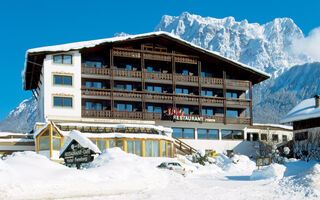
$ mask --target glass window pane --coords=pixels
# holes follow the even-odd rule
[[[183,94],[189,94],[188,89],[183,89]]]
[[[202,115],[205,116],[206,114],[206,109],[203,108],[202,111]]]
[[[188,75],[188,70],[182,70],[182,74],[184,75]]]
[[[145,156],[147,157],[151,157],[152,156],[152,152],[151,147],[152,149],[151,141],[145,141]]]
[[[226,98],[231,98],[231,93],[229,92],[226,93]]]
[[[54,97],[54,106],[63,106],[62,101],[62,97]]]
[[[90,61],[86,61],[85,64],[86,67],[92,67],[92,62]]]
[[[221,135],[222,133],[222,139],[232,139],[232,130],[222,130]]]
[[[208,131],[209,136],[208,134],[209,138],[210,139],[219,139],[219,131],[218,130],[210,129]]]
[[[141,141],[138,141],[138,140],[133,143],[135,143],[134,146],[135,144],[134,150],[135,148],[135,154],[141,156],[142,155],[141,152]]]
[[[63,106],[66,107],[72,107],[72,98],[68,97],[64,97],[63,100]]]
[[[126,86],[126,90],[132,90],[132,84],[127,84]]]
[[[125,89],[125,85],[121,84],[116,84],[116,89],[120,90],[124,90]]]
[[[117,143],[117,147],[120,147],[123,151],[123,141],[122,140],[118,140]]]
[[[126,111],[128,111],[132,112],[133,110],[133,105],[129,104],[127,104],[126,107]]]
[[[182,128],[173,128],[173,131],[172,136],[178,138],[182,138]]]
[[[49,136],[49,130],[48,129],[42,134],[40,135],[42,136]]]
[[[49,140],[50,142],[49,137],[40,137],[39,140],[39,150],[49,150]]]
[[[209,90],[207,92],[207,96],[213,96],[213,92]]]
[[[96,145],[96,140],[95,139],[91,139],[91,142]]]
[[[127,140],[127,153],[134,153],[134,141],[132,140]]]
[[[93,82],[93,87],[96,88],[102,88],[102,83],[100,82]]]
[[[92,83],[90,81],[86,81],[86,88],[91,88],[92,87]]]
[[[244,139],[243,132],[239,130],[233,130],[233,139]]]
[[[205,77],[205,72],[201,72],[201,76],[204,77]]]
[[[99,149],[101,152],[105,150],[106,148],[106,141],[104,140],[97,140],[97,145]]]
[[[62,63],[62,56],[53,56],[53,62],[56,63]]]
[[[54,150],[60,150],[61,140],[62,139],[54,137],[52,138],[53,144],[52,145]]]
[[[57,132],[53,130],[53,131],[52,135],[55,136],[60,137]]]
[[[115,140],[111,140],[107,141],[109,142],[109,148],[111,148],[115,147]]]
[[[162,157],[166,157],[166,142],[165,141],[161,141],[161,150],[162,148],[161,155]]]
[[[132,65],[127,64],[126,66],[126,70],[132,70]]]
[[[176,88],[176,94],[182,94],[182,89],[180,88]]]
[[[207,115],[209,116],[213,116],[213,109],[209,108],[207,110]]]
[[[147,86],[147,91],[149,92],[153,92],[153,86]]]
[[[87,110],[91,110],[92,108],[92,102],[86,102],[86,108]]]
[[[162,87],[158,86],[155,86],[154,89],[155,92],[157,92],[161,93],[162,91]]]
[[[162,113],[162,108],[160,107],[154,107],[154,112],[157,113]]]
[[[153,148],[152,156],[155,157],[159,157],[159,141],[152,141],[152,150]]]
[[[153,106],[147,106],[147,111],[149,112],[153,112]]]
[[[154,69],[150,66],[147,66],[147,72],[152,72],[153,70]]]
[[[68,55],[64,55],[63,58],[63,63],[66,64],[72,64],[72,56]]]
[[[62,85],[62,76],[58,75],[54,75],[54,84]]]
[[[236,110],[227,110],[226,116],[229,117],[238,117],[238,111]]]
[[[94,62],[93,61],[93,66],[97,68],[101,68],[102,67],[102,63],[100,62],[96,62],[98,61]]]
[[[70,76],[64,76],[64,79],[63,84],[66,85],[72,85],[72,77]]]
[[[194,129],[190,129],[186,128],[184,130],[184,138],[194,138]]]
[[[172,143],[170,142],[171,143],[167,143],[167,147],[168,157],[172,157]]]
[[[102,110],[102,104],[100,103],[96,103],[95,106],[95,108],[93,109],[98,110]]]
[[[207,137],[207,129],[199,129],[197,130],[198,136],[198,138],[201,139],[206,139]]]
[[[189,115],[189,108],[183,108],[184,113],[185,115]]]
[[[202,90],[201,92],[201,96],[205,96],[206,95],[206,91]]]
[[[117,104],[117,110],[120,111],[125,111],[125,104]]]

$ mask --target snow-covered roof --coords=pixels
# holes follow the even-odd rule
[[[296,106],[282,118],[280,122],[283,123],[285,123],[297,121],[320,117],[320,107],[316,108],[315,105],[315,98],[311,98],[304,100],[301,102]]]
[[[28,142],[33,142],[36,140],[32,139],[19,138],[7,139],[1,139],[0,137],[0,144],[1,142],[10,143],[16,143],[23,142],[21,143]]]
[[[21,133],[7,132],[0,132],[0,137],[13,136],[28,136],[31,134],[25,133]]]
[[[57,125],[64,126],[69,126],[74,127],[72,126],[79,127],[94,127],[113,128],[118,128],[122,129],[127,128],[145,128],[154,129],[160,132],[163,132],[168,135],[168,134],[171,135],[173,131],[172,128],[160,126],[153,125],[135,124],[97,124],[79,123],[60,123]]]
[[[137,39],[152,36],[156,36],[163,35],[179,41],[185,44],[214,56],[221,58],[245,69],[247,69],[270,79],[270,75],[267,73],[252,67],[236,61],[222,56],[217,52],[208,50],[201,47],[190,42],[186,41],[175,35],[167,32],[161,31],[153,32],[141,34],[133,35],[121,36],[110,38],[94,40],[78,42],[70,43],[59,45],[49,46],[31,49],[27,50],[26,55],[25,63],[23,72],[22,72],[24,88],[26,83],[25,81],[28,56],[29,54],[44,53],[63,52],[75,50],[79,50],[85,48],[91,48],[103,44],[108,43],[119,42],[132,39]]]
[[[96,153],[101,153],[101,152],[98,147],[94,144],[84,135],[80,132],[76,130],[73,130],[69,132],[67,141],[65,142],[63,146],[60,150],[60,153],[59,158],[62,154],[70,144],[73,140],[77,141],[82,147],[87,148],[91,150]]]
[[[168,136],[154,134],[138,133],[133,134],[133,133],[96,133],[82,133],[85,137],[90,138],[124,138],[141,139],[163,139],[171,141],[173,141],[173,138]]]
[[[50,125],[50,123],[53,123],[52,124],[62,136],[65,136],[63,132],[54,124],[56,123],[50,122],[46,122],[48,123],[45,123],[42,127],[35,131],[33,135],[33,136],[35,140],[37,136],[46,128],[47,128],[48,125]]]
[[[293,130],[293,127],[292,126],[277,124],[265,124],[257,123],[253,123],[253,126],[262,126],[269,127],[280,128],[284,129]],[[249,128],[253,127],[251,126],[247,127]]]

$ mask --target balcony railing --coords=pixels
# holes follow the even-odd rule
[[[144,71],[145,79],[147,81],[152,81],[150,80],[161,81],[172,81],[173,77],[176,79],[174,80],[178,82],[193,83],[198,83],[199,78],[201,78],[201,80],[202,84],[213,85],[219,85],[223,86],[223,79],[219,78],[206,77],[202,77],[187,75],[174,75],[174,76],[170,73],[145,72]],[[111,76],[111,72],[112,72],[114,77],[127,78],[137,78],[141,79],[142,78],[142,74],[143,72],[139,71],[127,70],[118,69],[102,68],[90,68],[82,66],[82,74],[102,75]],[[228,87],[232,87],[249,88],[250,86],[250,82],[248,81],[236,80],[226,79],[226,86]]]
[[[146,112],[144,113],[140,111],[128,112],[130,111],[113,111],[113,112],[109,110],[89,110],[83,109],[82,111],[82,115],[83,117],[96,118],[102,118],[123,119],[130,119],[143,120],[141,119],[150,120],[161,120],[162,118],[162,113],[154,113]],[[226,117],[226,122],[229,124],[250,124],[251,119],[249,118],[233,117]],[[203,116],[204,122],[224,123],[224,117],[222,116]],[[196,118],[200,116],[198,115],[185,115],[188,117],[194,117]]]
[[[181,63],[196,64],[198,59],[196,56],[185,55],[181,54],[168,53],[162,52],[156,52],[141,50],[133,49],[117,48],[113,48],[113,55],[115,56],[131,58],[135,58],[137,59],[141,58],[142,53],[144,58],[144,59],[162,61],[166,61],[171,62],[173,57],[175,58],[175,62]]]
[[[200,100],[203,105],[210,104],[219,104],[219,106],[223,106],[225,100],[227,106],[244,107],[249,107],[251,100],[245,99],[234,99],[228,98],[226,99],[222,97],[216,97],[202,96],[192,95],[178,94],[174,95],[170,93],[143,92],[141,91],[113,90],[113,98],[117,99],[118,98],[124,98],[130,100],[141,101],[143,97],[147,101],[152,100],[164,103],[170,103],[174,100],[179,104],[198,104]],[[111,89],[86,88],[82,88],[82,95],[91,96],[111,96]]]

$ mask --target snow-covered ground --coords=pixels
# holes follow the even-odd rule
[[[96,200],[105,199],[140,199],[240,199],[320,199],[320,164],[313,162],[308,163],[301,161],[291,160],[283,165],[274,164],[262,170],[256,170],[255,163],[245,156],[237,156],[232,160],[222,155],[217,156],[215,164],[205,166],[195,165],[187,162],[183,165],[187,167],[199,168],[185,177],[172,171],[155,168],[163,161],[177,161],[177,159],[169,158],[144,158],[124,152],[117,148],[113,148],[104,152],[91,163],[87,168],[80,170],[69,168],[57,163],[49,161],[46,157],[30,152],[16,153],[5,160],[0,160],[0,199],[67,199],[71,200],[78,199],[92,199]]]

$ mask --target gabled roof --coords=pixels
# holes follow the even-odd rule
[[[282,118],[280,122],[282,123],[286,123],[291,122],[304,120],[313,118],[317,118],[320,117],[320,107],[316,108],[315,105],[315,98],[311,98],[304,100],[296,106]]]
[[[94,144],[85,136],[80,132],[76,130],[74,130],[69,132],[67,141],[65,142],[63,146],[60,150],[60,153],[59,158],[62,155],[67,148],[74,140],[79,143],[82,147],[87,148],[91,150],[96,154],[101,153],[101,152],[98,147]]]
[[[208,55],[229,63],[240,68],[261,77],[259,82],[270,78],[269,74],[257,69],[239,62],[226,58],[222,56],[217,52],[207,50],[201,47],[184,40],[170,33],[161,31],[159,32],[153,32],[142,34],[125,36],[94,40],[79,42],[65,44],[59,45],[36,48],[27,50],[24,71],[22,72],[23,80],[23,86],[25,90],[35,89],[33,83],[26,83],[33,79],[29,76],[32,76],[32,67],[36,67],[38,72],[41,67],[43,58],[47,54],[58,52],[65,52],[75,50],[80,50],[86,48],[91,48],[100,45],[110,43],[115,43],[125,41],[144,39],[147,38],[161,36],[189,47]]]

